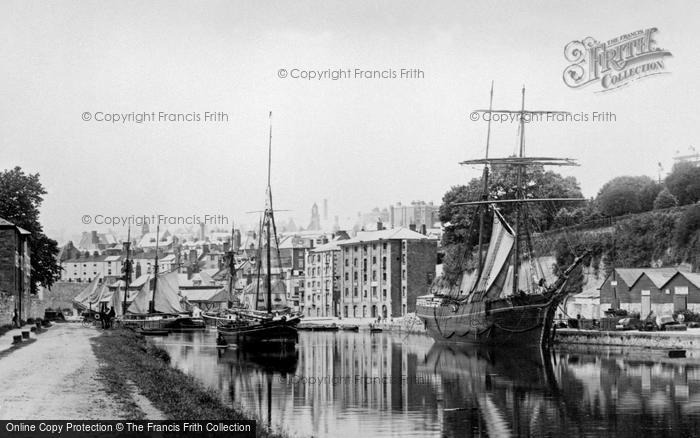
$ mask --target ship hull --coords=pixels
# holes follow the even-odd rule
[[[429,335],[439,342],[452,342],[474,344],[529,347],[530,346],[548,346],[551,341],[552,324],[555,310],[559,300],[541,295],[534,294],[499,299],[486,302],[469,303],[441,297],[424,298],[418,302],[416,314],[423,321]]]
[[[219,340],[228,344],[232,344],[249,351],[270,351],[294,349],[298,341],[298,332],[296,326],[299,322],[298,318],[293,320],[282,320],[262,322],[255,322],[239,325],[222,326],[217,329]]]

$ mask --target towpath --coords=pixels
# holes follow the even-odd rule
[[[39,334],[31,333],[31,339],[18,346],[10,347],[13,335],[20,334],[20,330],[14,330],[0,337],[0,419],[12,420],[67,419],[95,420],[126,419],[128,411],[124,400],[119,401],[107,391],[107,383],[100,378],[98,361],[92,349],[90,340],[101,333],[98,329],[86,328],[74,323],[56,324]],[[130,396],[131,406],[136,405],[146,418],[154,420],[165,419],[164,415],[150,404],[147,399],[134,390]]]

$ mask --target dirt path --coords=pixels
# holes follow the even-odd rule
[[[0,357],[0,419],[28,420],[41,419],[125,419],[125,410],[121,404],[108,394],[103,382],[99,379],[98,371],[99,365],[91,346],[90,339],[99,335],[100,331],[90,328],[84,328],[77,324],[56,324],[47,331],[36,336],[37,340],[32,343]],[[159,419],[163,414],[149,407],[147,415],[148,419]],[[137,397],[133,397],[136,405],[143,405]]]

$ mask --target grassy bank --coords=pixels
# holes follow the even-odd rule
[[[140,392],[170,419],[182,419],[215,420],[219,419],[240,420],[254,419],[222,403],[218,393],[207,388],[190,376],[170,366],[170,359],[168,353],[146,341],[143,336],[128,330],[110,330],[93,339],[93,349],[101,364],[100,372],[110,392],[125,405],[135,420],[142,414],[128,396],[130,392],[126,380],[134,382]],[[263,437],[282,437],[266,430],[262,425],[258,424],[257,435]]]

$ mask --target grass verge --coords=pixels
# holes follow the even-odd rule
[[[170,366],[170,357],[166,351],[147,342],[144,337],[130,330],[109,330],[92,340],[92,347],[100,363],[100,373],[109,392],[122,402],[131,417],[138,420],[144,415],[128,395],[130,391],[126,383],[127,379],[134,382],[140,392],[147,398],[170,419],[184,420],[188,419],[207,420],[249,420],[254,419],[224,404],[216,392],[207,388],[192,377]],[[261,437],[284,437],[268,430],[258,422],[257,435]]]

